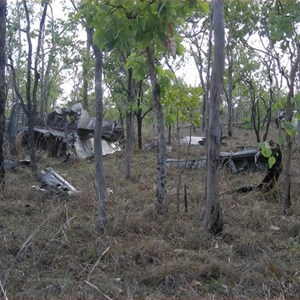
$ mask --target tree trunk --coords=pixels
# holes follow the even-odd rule
[[[150,75],[152,90],[152,96],[153,106],[155,111],[156,117],[157,140],[158,144],[157,163],[157,179],[156,186],[157,208],[157,213],[164,213],[166,210],[166,162],[166,143],[164,129],[164,119],[162,106],[160,102],[160,88],[159,84],[157,80],[153,55],[153,49],[147,46],[146,51],[147,55],[147,59]]]
[[[47,64],[46,69],[43,73],[42,71],[41,79],[41,83],[40,87],[41,91],[40,102],[40,111],[39,109],[41,119],[42,119],[44,125],[46,125],[46,114],[48,110],[48,99],[50,94],[51,84],[51,72],[53,64],[55,60],[56,46],[54,46],[54,35],[55,31],[54,26],[54,17],[52,7],[51,8],[51,27],[52,43],[51,48],[49,52]],[[45,52],[44,45],[42,45],[42,64],[43,64],[42,68],[44,67],[45,61]]]
[[[229,52],[227,57],[229,65],[228,66],[228,96],[227,100],[228,110],[228,136],[231,137],[232,137],[233,131],[233,105],[232,98],[233,80],[233,59]]]
[[[0,86],[0,185],[2,189],[4,186],[5,175],[4,162],[4,157],[3,148],[5,128],[5,109],[7,94],[7,87],[5,79],[6,57],[6,53],[5,49],[6,45],[6,23],[7,1],[5,0],[0,0],[0,79],[1,77]]]
[[[203,116],[202,129],[208,132],[208,128],[207,130],[209,119],[208,121],[209,109],[209,104],[210,90],[211,76],[210,71],[211,73],[211,65],[212,47],[212,43],[213,23],[213,17],[211,14],[211,24],[209,34],[209,40],[208,55],[207,59],[208,61],[206,77],[206,84],[205,93],[203,97],[203,101],[202,112]]]
[[[82,105],[83,109],[87,110],[88,108],[88,75],[89,71],[88,67],[88,63],[90,59],[90,49],[92,42],[92,36],[89,31],[91,31],[91,29],[86,26],[86,33],[87,37],[86,46],[86,55],[85,59],[84,57],[82,74],[83,78],[83,94]]]
[[[141,150],[143,146],[142,137],[142,110],[140,106],[140,100],[138,100],[138,109],[136,113],[137,125],[137,135],[138,145],[138,149]]]
[[[214,29],[214,40],[215,44],[214,51],[214,59],[212,73],[210,92],[208,127],[207,163],[206,174],[207,178],[206,187],[206,200],[204,222],[203,224],[206,229],[213,234],[216,234],[222,231],[223,225],[222,213],[220,205],[219,184],[220,145],[221,132],[220,127],[220,112],[221,92],[224,69],[224,25],[223,0],[212,0],[213,23]]]
[[[285,166],[284,179],[284,202],[283,206],[284,210],[285,211],[289,209],[291,205],[291,198],[290,194],[291,182],[291,170],[292,150],[292,146],[293,142],[292,137],[287,134],[286,133],[286,138],[287,146]],[[288,118],[288,121],[292,122],[293,110],[293,102],[292,100],[294,96],[294,92],[295,78],[298,67],[300,63],[300,44],[298,41],[297,48],[297,56],[294,65],[292,65],[291,74],[290,72],[289,92],[287,97],[286,110]]]
[[[26,92],[26,108],[25,110],[28,121],[28,143],[30,151],[30,157],[32,169],[33,172],[36,172],[37,168],[36,153],[35,149],[34,134],[33,127],[34,129],[34,125],[35,116],[33,106],[33,102],[31,92],[31,84],[32,76],[31,72],[32,66],[32,59],[33,53],[31,37],[30,22],[29,13],[26,2],[24,0],[23,4],[26,16],[27,25],[26,30],[27,41],[28,45],[27,66],[27,74],[26,79],[27,77]],[[23,102],[23,108],[25,106]]]
[[[132,87],[133,79],[132,77],[133,71],[131,67],[128,71],[127,94],[127,100],[126,121],[126,132],[125,153],[125,178],[128,179],[131,177],[131,165],[132,161],[133,141],[133,117],[132,119],[133,114],[131,110],[132,109],[131,105],[133,102],[133,85]]]
[[[95,67],[95,85],[96,107],[96,119],[95,123],[94,146],[94,152],[96,167],[96,187],[97,199],[98,207],[99,229],[102,230],[106,227],[107,223],[105,203],[106,202],[105,195],[105,175],[103,162],[102,141],[101,137],[102,137],[103,108],[103,101],[102,78],[103,56],[101,51],[97,47],[96,45],[92,45],[96,60]]]

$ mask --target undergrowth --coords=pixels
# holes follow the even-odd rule
[[[168,212],[163,215],[156,215],[155,208],[156,153],[148,150],[134,151],[131,177],[128,181],[124,177],[124,152],[119,152],[104,158],[106,178],[108,228],[100,234],[97,230],[97,205],[95,197],[95,173],[93,160],[76,160],[69,164],[64,164],[57,160],[41,157],[39,168],[50,166],[80,191],[78,195],[71,197],[59,197],[31,188],[39,184],[28,169],[22,167],[6,175],[6,188],[1,192],[0,209],[0,278],[2,298],[13,299],[175,299],[297,299],[300,294],[300,213],[298,175],[299,156],[294,155],[293,168],[292,201],[293,205],[292,214],[284,215],[282,211],[282,177],[274,190],[266,194],[255,192],[244,194],[231,193],[236,187],[251,183],[258,183],[262,175],[253,173],[232,174],[224,168],[220,173],[221,189],[221,203],[225,225],[222,233],[214,237],[200,230],[202,208],[204,204],[205,170],[183,170],[179,204],[177,198],[178,168],[167,169]],[[249,136],[241,133],[238,139],[233,138],[225,141],[224,149],[233,151],[251,141]],[[204,154],[202,146],[191,147],[191,157],[200,158]],[[186,212],[184,204],[184,185],[186,185],[188,205]],[[176,157],[176,142],[171,156]]]

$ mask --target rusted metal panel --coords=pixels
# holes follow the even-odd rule
[[[35,126],[34,129],[35,138],[37,147],[43,150],[48,151],[48,155],[54,157],[67,155],[68,151],[74,148],[78,156],[79,157],[84,159],[94,155],[94,140],[95,118],[91,117],[87,111],[81,108],[83,107],[79,103],[74,105],[71,109],[63,108],[58,108],[47,115],[47,126]],[[120,144],[124,137],[124,132],[123,128],[112,121],[103,121],[102,136],[102,145],[103,155],[108,155],[121,150]],[[16,124],[17,132],[14,136],[15,142],[18,146],[26,146],[28,142],[28,132],[27,128],[23,126],[26,122],[22,122],[22,127],[20,124]],[[18,118],[23,118],[27,116],[17,107]]]

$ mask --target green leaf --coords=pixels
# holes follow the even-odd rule
[[[210,12],[210,7],[208,2],[201,2],[199,5],[200,10],[201,10],[206,14],[208,15]]]
[[[284,128],[286,133],[290,136],[293,137],[297,134],[297,132],[292,123],[287,120],[283,120],[282,123],[282,128]]]
[[[176,115],[171,113],[167,114],[165,118],[166,118],[166,123],[169,124],[174,124],[176,121]]]
[[[257,144],[259,145],[258,146],[262,149],[266,147],[266,143],[265,142],[261,142]]]
[[[274,156],[271,156],[270,158],[269,156],[268,163],[270,169],[276,162],[276,158]]]
[[[262,153],[264,157],[266,157],[270,158],[272,155],[272,150],[270,148],[266,147],[262,149]]]
[[[294,97],[294,102],[295,106],[294,107],[297,112],[300,112],[300,93],[297,93]]]
[[[285,135],[282,133],[281,133],[278,140],[278,144],[281,146],[283,146],[285,143]]]
[[[102,31],[96,31],[93,36],[93,40],[95,44],[99,47],[99,49],[103,50],[103,48],[104,48],[106,44],[106,40],[105,36]]]

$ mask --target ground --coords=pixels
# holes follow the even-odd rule
[[[28,168],[24,167],[7,174],[6,188],[1,192],[0,209],[0,298],[15,299],[230,299],[298,299],[300,294],[300,239],[299,166],[300,154],[294,149],[292,175],[292,208],[289,214],[284,214],[282,208],[283,175],[274,190],[266,194],[255,192],[237,194],[232,191],[239,186],[259,183],[262,174],[252,173],[232,174],[226,170],[221,170],[221,203],[225,227],[220,235],[213,236],[201,230],[201,214],[204,203],[204,183],[205,173],[204,169],[186,170],[181,174],[180,198],[177,198],[178,168],[167,169],[168,211],[165,215],[156,215],[155,208],[156,153],[148,150],[134,150],[131,180],[124,179],[124,151],[104,158],[106,176],[108,229],[102,233],[97,230],[97,205],[95,197],[94,174],[94,160],[76,160],[69,164],[63,163],[57,159],[49,159],[43,153],[39,153],[39,168],[50,166],[79,190],[79,194],[72,197],[52,196],[33,189],[38,183]],[[239,147],[257,145],[252,132],[235,128],[234,138],[226,139],[222,149],[235,151]],[[205,154],[203,146],[191,147],[189,157],[200,158]],[[176,158],[178,148],[173,140],[173,149],[169,156]],[[187,212],[184,203],[184,186],[186,187]],[[146,136],[146,142],[155,142],[152,138]],[[181,151],[184,158],[186,149],[182,146]]]

